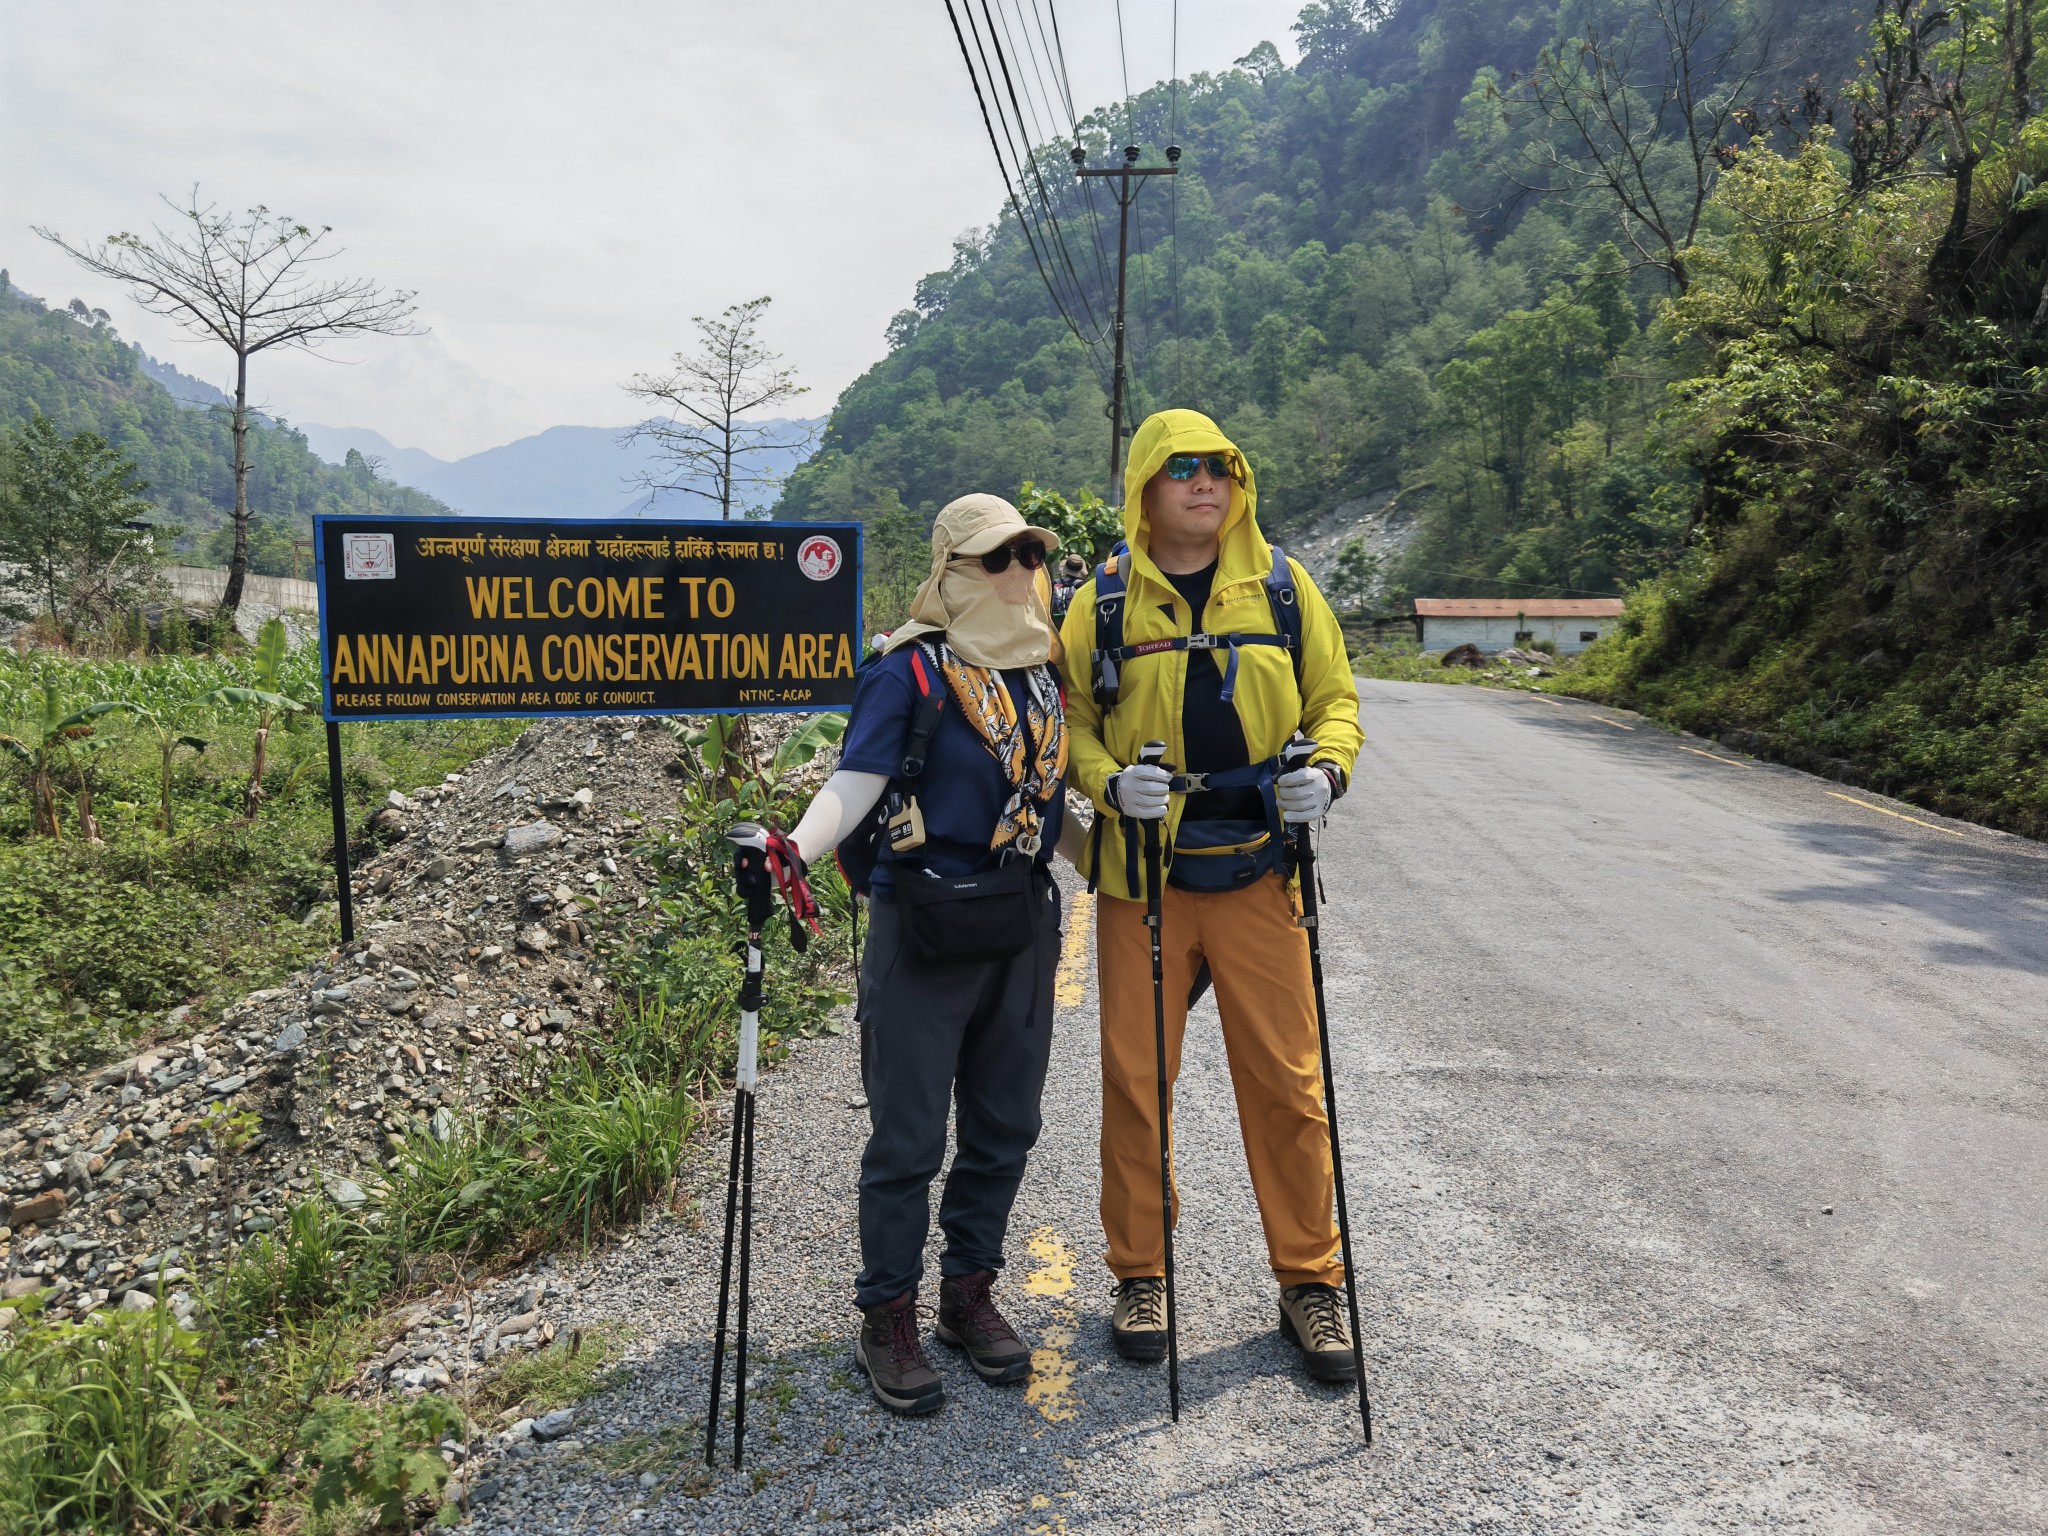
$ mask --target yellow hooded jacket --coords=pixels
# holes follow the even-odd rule
[[[1133,644],[1195,633],[1276,633],[1264,583],[1272,568],[1272,550],[1256,525],[1256,487],[1248,463],[1209,418],[1191,410],[1169,410],[1149,417],[1136,431],[1126,472],[1123,520],[1127,544],[1123,643]],[[1069,784],[1087,795],[1104,821],[1099,864],[1100,887],[1107,896],[1143,899],[1126,881],[1125,821],[1108,808],[1105,785],[1114,773],[1135,761],[1147,740],[1165,740],[1168,764],[1187,763],[1182,723],[1187,665],[1224,665],[1227,652],[1178,650],[1134,658],[1123,666],[1120,701],[1105,715],[1093,695],[1091,654],[1095,644],[1095,581],[1077,591],[1062,628],[1070,753]],[[1363,743],[1356,686],[1343,636],[1330,607],[1299,562],[1290,560],[1302,615],[1302,686],[1297,689],[1292,660],[1282,646],[1241,646],[1234,700],[1253,763],[1275,756],[1298,728],[1319,743],[1311,762],[1334,764],[1347,780]],[[1220,564],[1200,623],[1150,557],[1142,488],[1173,453],[1219,453],[1234,459],[1240,477],[1220,531]],[[1169,803],[1165,842],[1171,846],[1184,801],[1177,795]]]

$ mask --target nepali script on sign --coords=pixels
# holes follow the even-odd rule
[[[862,632],[859,524],[710,523],[685,521],[549,522],[522,519],[319,517],[315,532],[326,719],[347,720],[464,716],[845,710],[851,701]]]

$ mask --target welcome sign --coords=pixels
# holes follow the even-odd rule
[[[612,521],[322,516],[314,519],[326,720],[844,710],[850,706],[862,632],[860,525],[632,519]]]

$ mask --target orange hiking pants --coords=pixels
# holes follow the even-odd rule
[[[1164,891],[1161,929],[1168,1082],[1177,1081],[1190,987],[1204,957],[1209,961],[1249,1168],[1273,1271],[1281,1284],[1344,1283],[1306,936],[1296,924],[1294,897],[1277,873],[1238,892],[1198,893],[1169,887]],[[1101,1216],[1108,1242],[1108,1266],[1119,1279],[1163,1274],[1156,1055],[1149,943],[1144,903],[1104,897],[1098,901],[1098,957],[1103,1083]]]

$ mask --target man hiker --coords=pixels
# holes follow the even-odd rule
[[[862,1159],[858,1201],[862,1262],[854,1297],[863,1317],[854,1353],[877,1401],[898,1414],[924,1414],[943,1406],[945,1384],[923,1352],[916,1307],[930,1216],[930,1185],[944,1163],[949,1117],[956,1121],[956,1149],[937,1215],[945,1239],[935,1332],[991,1384],[1028,1377],[1032,1354],[992,1301],[1010,1210],[1041,1124],[1040,1099],[1050,1054],[1055,969],[1061,949],[1059,899],[1049,868],[1061,830],[1068,741],[1054,660],[1056,637],[1045,602],[1047,557],[1059,540],[995,495],[968,495],[944,507],[933,526],[930,574],[880,656],[861,669],[837,768],[789,837],[772,837],[771,855],[800,878],[807,864],[838,847],[851,882],[872,898],[856,1008],[871,1131]]]
[[[1098,954],[1103,1097],[1100,1208],[1116,1290],[1112,1339],[1126,1360],[1158,1361],[1167,1349],[1154,1001],[1140,851],[1141,822],[1158,822],[1167,859],[1161,923],[1168,1084],[1177,1076],[1187,1007],[1203,972],[1213,981],[1244,1144],[1279,1296],[1279,1327],[1317,1380],[1348,1381],[1356,1374],[1340,1287],[1346,1282],[1333,1212],[1333,1178],[1307,942],[1284,866],[1284,825],[1319,820],[1345,788],[1362,740],[1355,683],[1337,620],[1304,569],[1269,546],[1256,524],[1256,485],[1243,455],[1206,416],[1174,409],[1148,417],[1133,437],[1122,514],[1127,543],[1076,596],[1063,628],[1072,783],[1096,805],[1096,830],[1083,866],[1099,889]],[[1278,755],[1298,730],[1318,743],[1307,765],[1283,772]],[[1165,766],[1139,762],[1148,740],[1166,742]]]
[[[1055,621],[1062,620],[1070,608],[1074,596],[1087,580],[1090,573],[1086,559],[1080,554],[1070,553],[1062,557],[1052,587],[1051,613]]]

